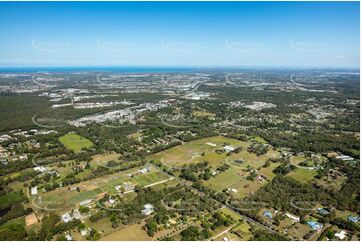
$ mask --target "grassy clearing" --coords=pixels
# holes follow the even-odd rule
[[[153,170],[146,174],[141,174],[137,173],[138,168],[134,168],[129,170],[116,173],[87,181],[82,182],[78,184],[74,184],[71,189],[68,190],[68,187],[61,188],[42,194],[42,201],[50,203],[55,202],[59,200],[59,197],[61,197],[63,202],[69,204],[76,204],[84,200],[98,196],[103,193],[107,193],[114,194],[118,192],[113,188],[117,185],[122,185],[125,181],[134,185],[144,186],[167,179],[169,177],[159,171]],[[80,187],[80,192],[76,191],[73,187]],[[134,178],[127,175],[129,174],[134,174]]]
[[[307,159],[302,155],[296,155],[292,157],[292,163],[298,165],[305,160]]]
[[[80,151],[84,148],[90,148],[94,146],[94,144],[89,140],[77,134],[71,133],[69,133],[61,137],[59,137],[59,141],[68,149],[73,151],[77,153],[82,152]]]
[[[240,235],[241,233],[242,237],[236,236],[237,237],[233,239],[235,240],[238,240],[247,241],[252,239],[252,235],[250,231],[251,227],[250,226],[247,222],[242,222],[241,224],[232,230],[233,231],[237,231]],[[231,235],[233,235],[232,233]]]
[[[241,178],[237,173],[237,169],[233,167],[230,167],[229,169],[222,173],[217,175],[204,183],[206,185],[210,187],[214,190],[216,191],[220,191],[226,188],[227,188],[241,180]]]
[[[26,182],[15,181],[13,182],[12,182],[7,186],[11,187],[14,191],[18,191],[23,190],[24,186],[24,183]]]
[[[232,145],[236,146],[247,145],[247,143],[232,139],[219,136],[214,137],[206,138],[189,142],[183,145],[176,146],[169,149],[165,151],[154,154],[148,157],[149,160],[157,160],[162,162],[168,166],[181,166],[182,164],[201,161],[202,160],[209,160],[211,164],[215,164],[226,158],[226,154],[220,154],[222,155],[215,154],[215,150],[221,149],[224,143],[229,143]],[[206,156],[200,156],[204,152]]]
[[[196,117],[214,117],[215,115],[216,114],[205,111],[193,111],[192,115]]]
[[[233,195],[237,198],[243,198],[250,195],[254,193],[260,188],[263,186],[263,183],[256,181],[257,180],[253,181],[243,179],[230,187],[238,190],[238,192]]]
[[[289,176],[300,182],[304,183],[308,183],[309,182],[317,175],[317,171],[313,170],[304,169],[300,168],[295,168],[297,169],[293,171],[288,174],[288,176]]]
[[[257,136],[253,139],[256,141],[260,143],[264,144],[268,143],[262,138],[263,137]]]
[[[134,181],[140,186],[144,186],[161,181],[166,179],[169,177],[164,174],[160,172],[151,172],[153,173],[139,175],[135,177],[134,176]]]
[[[23,217],[25,216],[14,219],[8,221],[0,226],[0,230],[3,229],[11,227],[18,225],[24,226],[25,228],[25,217]]]
[[[258,156],[247,151],[247,149],[250,145],[250,143],[220,136],[214,136],[216,137],[211,137],[189,142],[185,144],[173,147],[165,151],[148,156],[148,160],[157,160],[170,167],[178,166],[182,166],[183,164],[200,162],[205,160],[209,161],[210,165],[214,167],[219,165],[228,160],[245,160],[241,167],[245,168],[249,165],[255,168],[261,167],[269,157],[275,158],[280,156],[278,151],[270,150],[264,155]],[[239,153],[233,153],[229,156],[227,156],[226,152],[218,154],[214,151],[222,149],[222,148],[225,143],[226,143],[234,147],[242,147],[242,151]]]
[[[243,218],[242,217],[240,214],[239,214],[228,208],[222,208],[220,211],[226,215],[230,215],[235,221],[237,221]]]
[[[269,167],[262,167],[259,171],[259,173],[267,177],[267,179],[272,180],[276,175],[277,174],[273,173],[273,170],[281,164],[281,163],[278,162],[276,163],[271,162]]]
[[[296,223],[298,224],[293,225],[288,231],[288,233],[294,237],[295,237],[299,240],[303,240],[304,235],[305,235],[312,230],[310,228],[308,225],[304,224]]]
[[[12,204],[21,201],[25,199],[25,198],[24,194],[21,192],[13,192],[9,193],[0,197],[0,210],[8,208],[12,206]]]
[[[220,191],[227,188],[234,188],[239,191],[233,194],[236,197],[242,198],[254,192],[264,184],[256,180],[250,181],[239,175],[239,172],[250,167],[253,169],[261,168],[258,173],[263,175],[269,180],[273,179],[275,175],[271,171],[280,164],[278,163],[271,163],[270,167],[266,168],[262,168],[266,161],[270,158],[276,158],[280,156],[279,152],[272,149],[267,152],[266,154],[258,156],[256,154],[248,152],[247,149],[251,143],[237,140],[220,136],[215,136],[194,141],[168,149],[168,150],[151,155],[146,159],[151,160],[157,160],[169,167],[179,167],[185,164],[206,161],[210,163],[212,170],[221,165],[227,163],[232,166],[227,170],[204,182],[206,185],[216,191]],[[238,153],[231,153],[228,157],[226,152],[220,153],[216,153],[216,150],[221,150],[225,144],[235,147],[240,147],[243,149]],[[234,160],[242,160],[243,162],[239,164],[235,164]],[[256,137],[257,140],[262,141],[260,137]]]
[[[116,231],[102,238],[102,240],[109,241],[120,241],[118,240],[127,241],[148,241],[153,239],[147,235],[146,231],[142,229],[143,224],[132,224],[134,225],[129,225],[122,229]]]

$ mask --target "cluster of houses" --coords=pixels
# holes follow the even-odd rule
[[[0,148],[0,164],[4,165],[8,165],[8,162],[11,161],[23,161],[28,159],[28,158],[27,154],[23,153],[24,154],[18,154],[14,151],[9,151],[4,148],[1,145]]]
[[[329,157],[333,157],[340,160],[345,161],[353,161],[354,159],[353,157],[339,153],[335,152],[330,152],[326,155]]]
[[[42,130],[32,129],[30,130],[24,130],[26,131],[16,130],[9,133],[12,133],[12,135],[19,136],[23,136],[27,138],[32,136],[35,135],[44,135],[53,134],[57,134],[58,132],[54,130]]]
[[[313,219],[309,219],[306,223],[313,231],[321,231],[324,226],[325,225]],[[344,240],[347,238],[348,232],[344,230],[341,230],[336,233],[335,232],[335,237],[339,239],[340,240]],[[299,223],[300,221],[300,217],[287,212],[284,215],[293,221],[293,223]],[[324,216],[329,214],[330,212],[325,208],[320,207],[316,210],[318,214]],[[270,220],[274,218],[273,214],[270,210],[266,210],[264,211],[263,212],[263,216]],[[348,215],[348,220],[354,223],[356,223],[360,221],[360,220],[359,216],[354,216],[350,215],[349,217]],[[276,211],[275,209],[274,214],[278,214],[278,213],[277,209]]]
[[[43,173],[53,176],[60,176],[60,173],[56,170],[52,168],[48,168],[43,166],[37,166],[33,168],[33,170],[39,172],[39,173]]]
[[[128,182],[124,182],[123,185],[117,185],[114,187],[116,191],[120,194],[122,194],[124,191],[124,193],[134,190],[135,187],[136,186]]]
[[[23,137],[28,138],[35,135],[44,135],[58,133],[54,130],[41,130],[33,129],[24,131],[20,129],[10,131],[6,134],[0,135],[0,143],[9,142],[13,143],[8,144],[6,149],[0,145],[0,164],[4,165],[8,165],[9,162],[14,161],[23,161],[29,159],[26,153],[20,154],[17,153],[16,148],[21,148],[25,144],[29,148],[40,148],[40,143],[34,139],[25,141],[27,143],[22,143],[18,141],[18,135]]]

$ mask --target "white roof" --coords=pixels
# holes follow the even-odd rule
[[[36,171],[44,172],[48,169],[46,167],[42,166],[39,166],[32,168]]]
[[[37,195],[37,186],[33,186],[35,187],[31,187],[31,195]]]
[[[66,235],[65,236],[68,241],[69,241],[73,240],[72,236],[68,234]]]
[[[84,230],[80,230],[80,234],[83,236],[84,236],[88,233],[88,229],[82,229]]]
[[[228,146],[224,146],[223,148],[228,151],[233,151],[236,149],[234,147],[230,146],[226,145]]]
[[[150,215],[154,210],[153,211],[154,206],[151,204],[145,204],[144,207],[143,211],[142,209],[142,214],[146,215]]]
[[[145,204],[144,207],[146,209],[153,209],[154,206],[151,204]]]
[[[87,199],[82,201],[78,204],[82,206],[83,205],[84,205],[88,204],[92,202],[92,199]]]
[[[335,236],[342,240],[346,238],[347,232],[343,230],[341,230],[341,231],[335,234]]]
[[[67,223],[72,220],[72,219],[69,213],[66,213],[62,215],[62,220],[66,223]]]
[[[286,213],[286,215],[287,217],[292,219],[296,221],[300,221],[300,218],[297,216],[293,215],[289,213]]]
[[[206,143],[206,144],[213,147],[218,146],[216,144],[209,142]]]

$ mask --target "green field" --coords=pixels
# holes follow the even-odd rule
[[[89,140],[77,134],[71,133],[69,133],[61,137],[59,137],[59,141],[68,149],[73,151],[77,153],[82,152],[80,151],[84,148],[89,148],[94,146],[94,144]]]
[[[237,173],[237,169],[233,167],[230,167],[229,169],[224,172],[220,173],[222,174],[217,175],[204,183],[206,185],[210,187],[214,190],[216,191],[220,191],[231,186],[232,185],[240,181],[242,179],[241,178]]]
[[[288,174],[288,176],[289,176],[300,182],[304,183],[308,183],[309,182],[317,175],[317,171],[313,170],[304,169],[300,168],[295,168],[297,169],[293,171]]]
[[[107,241],[125,240],[128,241],[142,241],[152,240],[152,238],[147,235],[146,231],[142,228],[142,224],[132,224],[134,225],[129,225],[106,236],[102,238],[102,240]]]
[[[270,180],[275,176],[272,170],[280,164],[278,163],[271,163],[270,167],[266,168],[262,168],[262,167],[269,158],[274,158],[279,157],[279,153],[271,148],[266,154],[257,156],[256,154],[248,152],[247,149],[251,143],[221,136],[215,136],[189,142],[149,156],[146,158],[149,160],[156,160],[161,162],[168,167],[179,167],[185,164],[208,161],[212,170],[216,170],[217,167],[226,163],[230,165],[229,169],[215,176],[204,182],[205,185],[216,191],[220,191],[224,189],[231,188],[237,189],[239,191],[232,195],[241,198],[255,191],[261,187],[264,184],[255,180],[255,181],[246,180],[245,177],[241,177],[238,173],[248,167],[255,169],[261,168],[258,174],[262,174]],[[227,157],[227,152],[217,153],[216,150],[221,150],[225,144],[235,147],[242,147],[242,150],[238,153],[233,153]],[[239,164],[235,163],[234,160],[243,160],[243,163]],[[262,141],[259,136],[258,140]]]
[[[21,191],[17,192],[12,192],[7,194],[0,197],[0,210],[8,208],[12,206],[13,204],[14,203],[22,201],[25,199],[26,199],[24,195]]]
[[[216,166],[222,164],[224,161],[229,160],[241,159],[245,161],[243,167],[250,165],[255,168],[261,167],[269,157],[273,157],[274,158],[279,156],[278,152],[270,149],[267,154],[258,156],[253,153],[248,152],[247,149],[251,143],[221,136],[214,136],[189,142],[149,156],[146,158],[149,160],[156,160],[161,162],[165,165],[171,167],[178,166],[182,166],[183,164],[200,162],[205,160],[209,162],[211,166]],[[214,151],[221,149],[225,143],[234,147],[242,147],[242,151],[239,154],[233,153],[229,156],[227,156],[226,152],[218,154]],[[204,156],[200,155],[204,152]]]
[[[21,217],[20,217],[10,220],[5,223],[1,225],[0,226],[0,233],[1,233],[3,229],[12,228],[10,227],[17,226],[21,226],[25,227],[25,217],[23,216]]]

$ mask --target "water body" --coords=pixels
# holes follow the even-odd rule
[[[189,72],[197,70],[197,68],[185,67],[5,67],[0,69],[0,73],[29,72],[109,72],[130,73],[153,73],[176,72]]]

